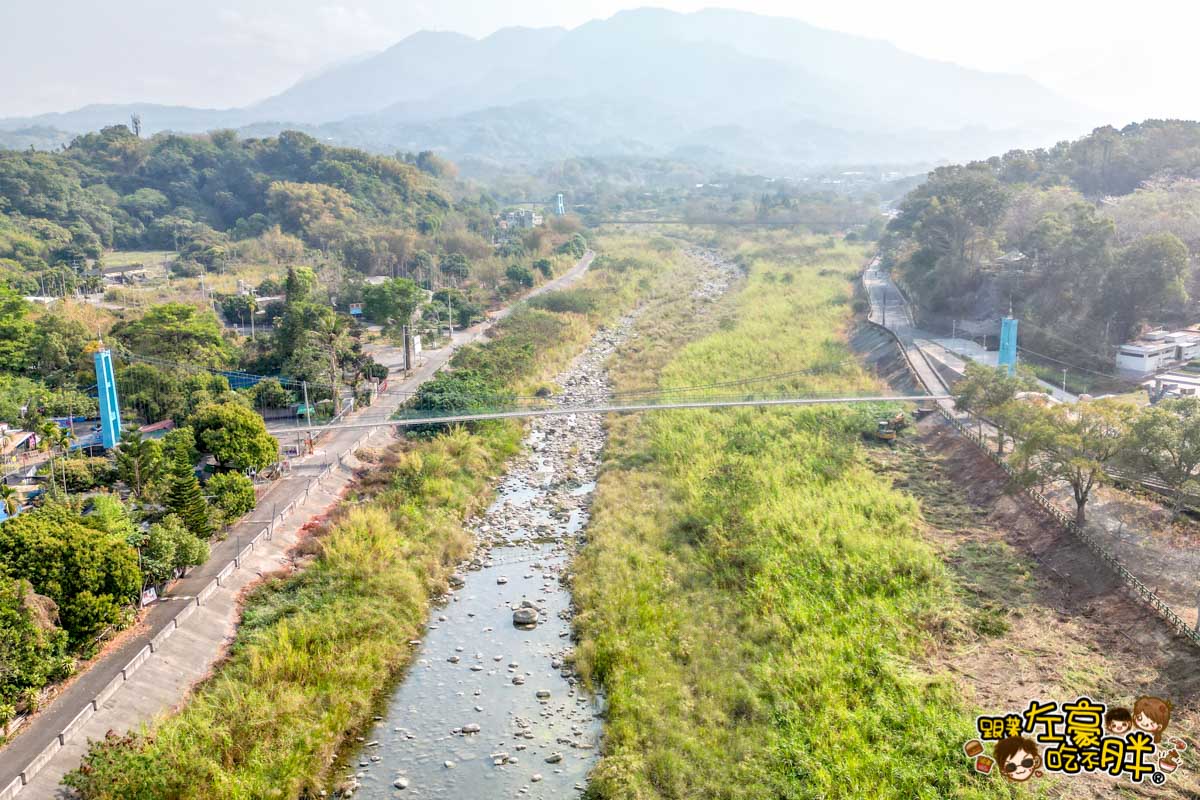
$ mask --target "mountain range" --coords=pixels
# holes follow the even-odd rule
[[[686,14],[642,8],[574,28],[505,28],[481,40],[450,32],[417,32],[381,53],[339,65],[304,79],[282,93],[241,109],[201,109],[143,104],[92,106],[69,112],[0,120],[0,141],[27,143],[51,129],[62,132],[61,138],[141,116],[145,133],[238,128],[248,135],[265,135],[293,127],[328,140],[386,152],[432,149],[460,162],[528,164],[572,156],[634,155],[675,157],[756,169],[789,168],[839,163],[896,163],[970,157],[1012,147],[1047,144],[1088,130],[1089,111],[1025,77],[978,71],[909,54],[888,43],[813,27],[797,20],[715,9]]]

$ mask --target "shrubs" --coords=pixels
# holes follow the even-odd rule
[[[29,689],[38,690],[70,668],[70,659],[66,656],[67,634],[57,627],[57,607],[49,598],[35,596],[31,583],[22,579],[13,579],[0,574],[0,666],[0,734],[11,718],[3,719],[5,707],[15,712],[15,706]]]
[[[200,564],[207,560],[209,549],[208,543],[194,536],[184,525],[178,516],[173,514],[167,516],[160,522],[150,526],[140,545],[140,558],[144,586],[156,586],[164,584],[186,568]]]
[[[104,627],[124,621],[124,607],[137,600],[141,584],[136,550],[123,539],[110,533],[86,527],[75,514],[60,506],[49,505],[0,523],[0,559],[12,576],[28,580],[36,592],[49,596],[59,607],[61,623],[73,644],[83,643],[98,634]]]
[[[531,307],[557,313],[565,313],[588,314],[594,312],[599,306],[599,298],[596,290],[580,289],[571,289],[549,292],[533,298],[528,301]]]
[[[73,493],[90,491],[98,487],[109,486],[117,479],[116,468],[110,459],[102,456],[94,457],[60,459],[55,466],[66,476],[67,490]]]
[[[527,288],[532,287],[534,283],[534,275],[530,269],[519,264],[513,264],[507,268],[505,274],[507,279],[516,286]]]
[[[231,520],[238,518],[252,510],[257,502],[253,482],[243,474],[235,472],[227,472],[216,475],[209,479],[206,485],[207,493],[213,496],[215,505],[225,514],[226,519]]]

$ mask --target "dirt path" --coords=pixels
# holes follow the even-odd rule
[[[1003,713],[1025,706],[1035,698],[1067,701],[1087,692],[1103,702],[1129,704],[1143,693],[1164,697],[1175,703],[1169,730],[1193,740],[1200,727],[1200,650],[1171,631],[1154,613],[1128,595],[1123,585],[1090,550],[1020,494],[1009,493],[1007,476],[974,446],[937,417],[919,424],[913,437],[893,451],[878,448],[872,454],[906,491],[921,499],[927,523],[926,536],[940,548],[970,611],[948,646],[931,653],[931,668],[955,674],[967,701],[984,713]],[[1140,797],[1200,797],[1200,763],[1192,747],[1180,768],[1163,787],[1136,787],[1102,778],[1051,779],[1050,795],[1057,797],[1117,796],[1117,786]]]

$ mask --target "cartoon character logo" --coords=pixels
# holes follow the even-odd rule
[[[1144,696],[1137,699],[1133,709],[1133,724],[1139,729],[1151,734],[1156,743],[1160,742],[1163,733],[1169,723],[1172,707],[1171,703],[1156,697]]]
[[[1115,707],[1108,710],[1105,716],[1105,727],[1108,732],[1116,736],[1122,736],[1130,731],[1133,727],[1133,716],[1129,709]]]
[[[1024,782],[1033,776],[1042,763],[1036,742],[1028,738],[1017,736],[1010,736],[997,741],[993,754],[996,762],[1005,778],[1013,782]]]

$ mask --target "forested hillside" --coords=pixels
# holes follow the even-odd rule
[[[1045,150],[1015,151],[983,161],[937,169],[901,203],[899,215],[891,222],[886,243],[887,259],[918,301],[930,326],[951,319],[993,319],[1011,304],[1018,317],[1034,324],[1021,331],[1049,353],[1092,359],[1096,365],[1111,366],[1109,347],[1135,334],[1141,325],[1195,323],[1200,285],[1196,256],[1200,253],[1200,123],[1153,120],[1119,129],[1102,127],[1086,137]]]
[[[315,246],[325,247],[369,233],[379,224],[411,229],[436,227],[451,205],[445,194],[414,165],[349,149],[326,146],[305,135],[287,131],[276,138],[242,140],[227,130],[203,136],[160,135],[144,140],[122,125],[78,137],[66,150],[56,153],[0,151],[0,263],[5,273],[37,271],[57,262],[99,258],[106,248],[176,250],[210,266],[224,255],[231,241],[257,237],[275,225]]]

